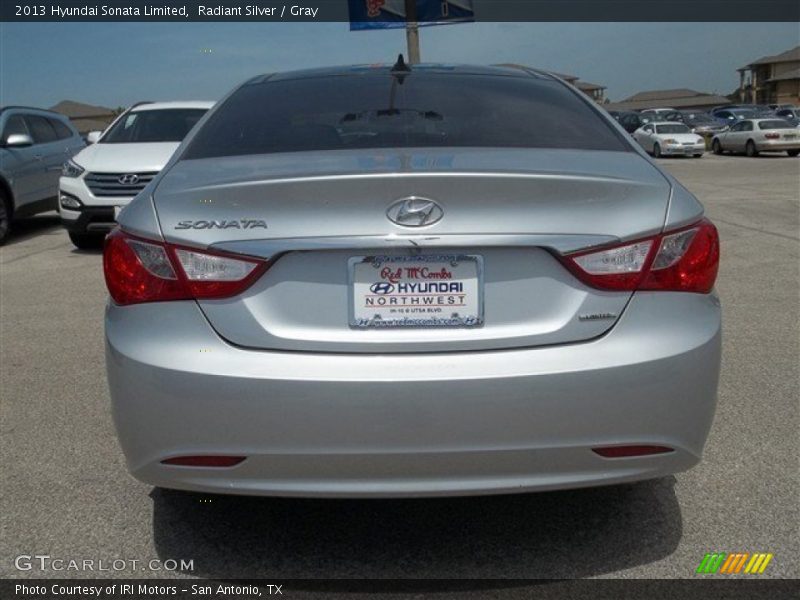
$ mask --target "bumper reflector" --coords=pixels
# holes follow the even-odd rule
[[[161,461],[163,465],[180,466],[203,467],[223,468],[235,466],[243,462],[247,458],[243,456],[180,456],[167,459]]]
[[[593,452],[605,458],[618,458],[644,456],[658,454],[669,453],[674,451],[674,449],[666,446],[650,445],[624,445],[622,446],[613,446],[593,448]]]

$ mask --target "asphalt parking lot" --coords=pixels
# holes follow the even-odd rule
[[[22,554],[43,554],[66,559],[193,560],[193,571],[154,572],[127,569],[114,574],[127,576],[331,578],[359,577],[490,578],[691,578],[706,551],[772,552],[775,557],[763,577],[797,577],[800,572],[798,437],[799,423],[800,307],[800,160],[777,155],[754,158],[706,155],[703,159],[666,159],[659,161],[703,201],[722,236],[722,260],[718,288],[724,306],[724,354],[717,416],[701,466],[677,476],[640,484],[578,491],[476,498],[408,500],[310,500],[214,497],[155,490],[128,477],[111,423],[104,372],[102,317],[106,298],[99,252],[76,251],[52,214],[24,220],[0,252],[1,393],[0,436],[0,577],[93,576],[86,572],[17,571],[13,558]]]

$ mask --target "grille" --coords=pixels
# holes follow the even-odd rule
[[[85,176],[84,180],[89,189],[95,196],[102,197],[132,197],[139,193],[157,174],[157,172],[147,172],[145,173],[89,173]],[[134,183],[124,183],[120,182],[120,178],[125,177],[132,179],[131,175],[136,177]]]

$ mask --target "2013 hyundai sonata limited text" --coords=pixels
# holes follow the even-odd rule
[[[162,170],[119,216],[119,226],[106,240],[103,268],[111,298],[106,311],[107,367],[115,424],[132,475],[154,486],[220,493],[299,496],[405,496],[501,493],[600,485],[655,478],[687,469],[699,462],[715,409],[720,357],[720,303],[713,289],[719,263],[719,236],[693,195],[655,164],[616,123],[579,91],[546,73],[526,69],[440,65],[407,65],[400,59],[394,66],[344,67],[259,76],[238,87],[204,116]]]

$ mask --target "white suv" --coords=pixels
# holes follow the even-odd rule
[[[79,248],[99,247],[107,231],[114,227],[117,213],[163,168],[188,132],[214,103],[202,101],[186,102],[150,102],[137,104],[122,114],[103,132],[91,132],[87,137],[90,145],[65,163],[59,182],[59,213],[73,243]]]

